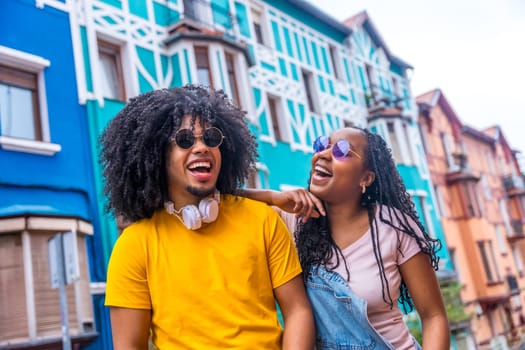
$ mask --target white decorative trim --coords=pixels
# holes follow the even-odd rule
[[[92,235],[94,234],[94,230],[93,225],[85,221],[81,220],[77,220],[78,228],[78,232],[87,235]]]
[[[83,291],[83,287],[81,283],[72,283],[75,293],[74,292],[75,300],[75,310],[77,317],[77,326],[80,332],[83,330],[83,322],[89,319],[84,313],[83,303],[83,299],[86,300],[82,292]],[[86,249],[86,243],[84,239],[82,246],[79,248],[78,239],[78,233],[73,228],[73,244],[75,248],[74,253],[76,276],[77,276],[74,282],[78,282],[82,280],[89,281],[89,272],[87,276],[82,276],[82,272],[80,268],[79,255],[79,249]],[[86,256],[87,258],[87,252],[85,252]]]
[[[106,292],[106,283],[104,282],[92,282],[89,284],[91,296],[92,295],[104,295]]]
[[[34,292],[34,284],[33,269],[31,249],[31,239],[30,235],[28,231],[24,230],[21,235],[22,240],[24,275],[25,289],[27,321],[28,328],[29,338],[32,339],[36,338],[37,334],[36,319],[36,312]]]
[[[93,226],[89,223],[82,220],[70,218],[60,218],[38,217],[28,217],[27,220],[27,230],[40,230],[63,231],[67,231],[71,230],[86,235],[93,235]]]
[[[429,196],[428,195],[427,191],[426,191],[422,189],[418,189],[414,190],[410,189],[407,189],[407,193],[412,196],[425,197]]]
[[[260,170],[267,174],[269,174],[269,169],[266,164],[260,162],[256,162],[255,165],[256,165],[256,169]]]
[[[55,155],[57,152],[61,151],[61,145],[48,142],[37,141],[24,139],[14,138],[6,136],[0,136],[0,147],[5,150],[25,152],[30,153],[51,156]]]
[[[66,4],[62,2],[55,0],[36,0],[36,7],[43,9],[46,5],[65,12],[68,12],[67,0]]]
[[[5,219],[1,220],[0,230],[0,234],[4,233],[19,232],[25,229],[25,218],[21,217],[16,217],[18,218],[13,218]]]
[[[5,65],[17,68],[26,70],[37,73],[50,65],[50,61],[39,56],[31,54],[10,48],[0,45],[0,62]]]
[[[229,88],[229,84],[228,80],[226,76],[227,72],[226,67],[223,51],[220,46],[214,43],[209,43],[206,45],[208,48],[208,59],[211,71],[212,80],[214,88],[219,89],[223,89],[232,97],[231,91]],[[196,60],[195,54],[192,58]],[[220,66],[223,69],[219,69]],[[197,71],[196,69],[195,75]],[[216,58],[219,57],[219,59]]]
[[[81,21],[79,18],[81,11],[75,7],[82,5],[78,2],[67,0],[70,7],[69,15],[73,54],[75,66],[76,81],[78,94],[79,104],[85,105],[88,98],[87,93],[87,88],[86,73],[84,69],[84,57],[82,51],[82,44],[80,30]]]

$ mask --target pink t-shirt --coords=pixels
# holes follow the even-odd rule
[[[377,210],[376,216],[380,250],[393,304],[392,308],[383,300],[381,279],[373,248],[370,229],[360,238],[342,251],[346,261],[349,273],[349,287],[356,295],[366,300],[368,317],[373,327],[397,349],[413,349],[414,345],[408,329],[402,318],[402,313],[398,306],[399,289],[401,278],[398,267],[418,253],[420,249],[415,239],[402,232],[399,233],[399,248],[396,232],[392,227],[382,222],[379,218],[379,210]],[[347,272],[342,262],[335,270],[345,279],[347,279]],[[414,222],[413,227],[418,234],[422,236],[422,233]],[[388,218],[387,208],[383,207],[383,217]],[[388,301],[387,293],[385,290],[385,295]]]

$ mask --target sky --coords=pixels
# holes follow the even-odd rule
[[[499,125],[512,148],[525,153],[525,0],[311,0],[307,0],[337,20],[342,21],[365,9],[391,53],[414,67],[411,80],[412,94],[416,96],[436,88],[440,88],[463,124],[482,130],[493,125]]]

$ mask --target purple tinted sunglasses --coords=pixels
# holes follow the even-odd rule
[[[360,155],[353,150],[350,144],[347,140],[343,139],[339,140],[333,144],[329,144],[329,137],[325,136],[320,136],[313,142],[313,149],[315,153],[321,152],[331,147],[332,149],[332,154],[334,158],[338,160],[342,160],[350,155],[348,154],[351,153],[357,157],[357,158],[362,159]]]

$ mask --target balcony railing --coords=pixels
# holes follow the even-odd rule
[[[509,290],[510,294],[514,294],[518,293],[519,295],[519,288],[516,276],[512,275],[509,275],[505,278],[507,279],[507,283]]]
[[[215,30],[219,29],[229,35],[233,35],[233,28],[236,23],[236,17],[227,9],[215,4],[208,0],[183,0],[184,10],[182,20],[190,21],[203,27]]]
[[[525,182],[523,176],[519,175],[508,175],[503,178],[503,182],[504,186],[507,191],[516,190],[521,190],[521,191],[525,190]]]
[[[514,219],[512,220],[511,221],[511,227],[512,225],[513,235],[516,237],[523,237],[524,235],[523,224],[521,220],[519,219]]]

